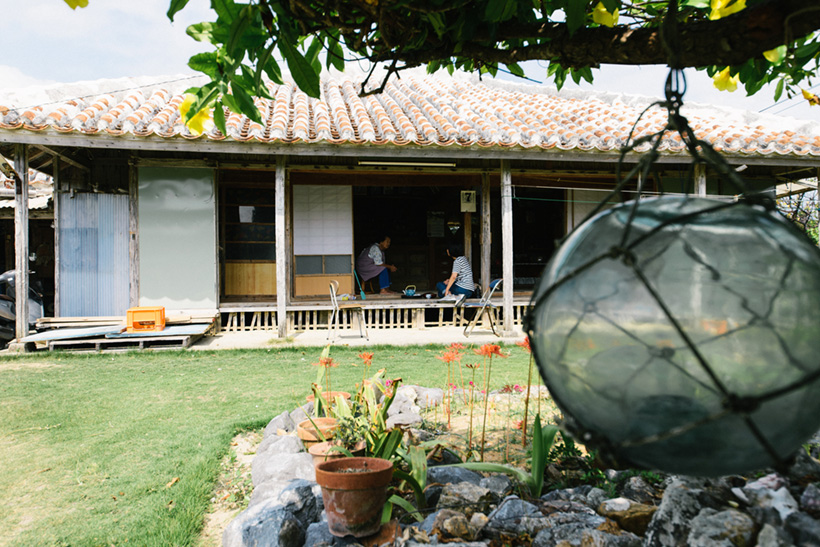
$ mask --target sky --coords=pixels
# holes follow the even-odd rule
[[[72,10],[61,0],[0,0],[2,23],[0,46],[5,54],[0,59],[0,92],[32,86],[137,76],[162,76],[194,73],[186,65],[191,55],[210,49],[208,45],[196,42],[184,32],[189,24],[212,19],[208,0],[190,0],[189,5],[178,13],[173,24],[165,16],[170,0],[90,0],[87,8]],[[706,73],[688,70],[685,102],[713,104],[820,122],[820,106],[811,107],[801,97],[774,104],[773,89],[765,89],[751,97],[746,97],[742,87],[733,93],[716,91]],[[595,83],[577,86],[570,81],[565,87],[634,94],[662,98],[667,70],[661,66],[628,67],[606,66],[594,72]],[[553,85],[546,77],[546,63],[530,62],[523,65],[528,77],[545,85]],[[518,80],[510,75],[503,79]]]

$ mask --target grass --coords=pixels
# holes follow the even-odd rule
[[[241,430],[262,428],[271,418],[302,403],[315,376],[320,349],[273,348],[261,350],[132,352],[121,354],[76,354],[42,353],[1,358],[0,373],[0,491],[5,493],[0,518],[0,545],[100,545],[181,546],[195,544],[223,458],[234,435]],[[367,349],[375,354],[372,371],[385,367],[389,378],[402,377],[404,383],[443,388],[447,375],[447,366],[435,358],[442,346],[408,347],[375,346]],[[356,348],[335,347],[330,355],[342,365],[332,370],[333,388],[352,390],[363,374]],[[510,345],[511,358],[494,361],[492,388],[526,381],[528,354]]]

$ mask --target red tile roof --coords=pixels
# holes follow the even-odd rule
[[[90,99],[72,99],[41,106],[20,107],[0,101],[0,129],[170,139],[179,138],[215,141],[397,145],[417,144],[459,147],[513,147],[575,151],[618,152],[649,99],[589,92],[556,92],[553,88],[477,80],[471,77],[412,76],[392,79],[382,95],[359,97],[359,82],[343,75],[323,78],[321,99],[310,98],[291,83],[269,86],[273,100],[255,99],[264,124],[257,124],[244,116],[226,111],[227,137],[214,128],[202,135],[193,135],[181,122],[178,108],[183,99],[181,92],[162,86],[95,96]],[[684,111],[696,135],[728,154],[820,156],[820,124],[708,107],[691,107]],[[666,112],[656,106],[644,115],[637,125],[634,139],[657,131],[666,121]],[[685,151],[678,134],[667,134],[659,149],[670,153]]]

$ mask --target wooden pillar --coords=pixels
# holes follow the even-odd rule
[[[29,331],[28,317],[29,313],[29,226],[28,185],[29,187],[27,148],[25,144],[14,144],[14,167],[19,177],[15,181],[15,268],[16,272],[15,287],[15,307],[16,311],[15,336],[18,341],[28,335]]]
[[[491,212],[490,189],[490,177],[488,172],[482,172],[481,207],[480,211],[481,217],[481,255],[480,272],[482,287],[483,291],[487,289],[491,280]]]
[[[513,335],[513,304],[514,282],[513,257],[513,225],[511,172],[509,160],[501,160],[501,207],[502,233],[503,293],[503,320],[502,335],[507,336]]]
[[[695,164],[694,167],[695,189],[694,194],[700,197],[704,197],[707,195],[706,184],[706,166],[702,164]]]
[[[61,192],[60,157],[56,155],[53,156],[52,187],[53,219],[54,235],[54,317],[60,317],[60,262],[61,260],[60,247],[61,236],[60,231],[60,214],[59,197]]]
[[[278,337],[283,338],[287,336],[287,307],[289,291],[289,284],[287,258],[289,246],[287,237],[286,198],[286,157],[281,155],[276,158],[275,178],[276,260],[276,284]]]
[[[138,168],[133,163],[129,165],[129,200],[128,204],[129,220],[129,261],[130,265],[129,274],[129,307],[139,307],[139,224],[138,220],[139,216],[138,201]]]
[[[470,264],[472,269],[472,213],[468,212],[465,212],[463,221],[464,229],[464,250],[465,256]]]

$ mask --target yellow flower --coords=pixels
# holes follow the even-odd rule
[[[207,109],[203,109],[196,113],[186,124],[190,131],[195,135],[199,135],[209,130],[213,127],[213,123],[210,118],[210,114]],[[186,94],[184,101],[180,104],[179,109],[181,115],[184,121],[196,98],[193,94]]]
[[[619,10],[616,9],[613,13],[608,12],[606,8],[602,2],[599,2],[593,10],[593,20],[595,23],[609,27],[612,27],[617,24],[619,16]]]
[[[711,0],[711,5],[712,11],[709,16],[709,20],[715,20],[729,16],[746,8],[746,0],[737,0],[732,3],[732,0]]]
[[[65,0],[65,1],[70,8],[75,9],[78,7],[85,8],[88,4],[88,0]]]
[[[783,45],[776,48],[764,52],[763,55],[765,59],[774,64],[778,64],[785,58],[786,54],[786,47],[787,46]]]
[[[810,105],[820,105],[820,97],[808,91],[801,88],[802,96],[808,101]]]
[[[721,91],[725,91],[734,92],[737,88],[739,81],[739,75],[731,76],[729,66],[718,73],[713,78],[714,87]]]

